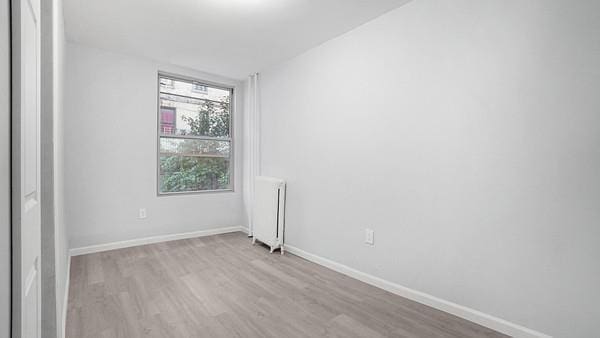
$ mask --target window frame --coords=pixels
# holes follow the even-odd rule
[[[161,71],[158,71],[156,81],[157,81],[156,100],[157,109],[156,122],[156,192],[158,197],[164,196],[183,195],[201,194],[210,193],[230,193],[235,192],[235,144],[234,132],[235,114],[235,87],[233,86],[200,79],[193,77]],[[161,129],[160,81],[161,77],[175,80],[188,81],[211,87],[229,91],[230,92],[229,113],[229,137],[228,139],[205,136],[194,136],[190,135],[184,136],[180,135],[164,136],[168,138],[185,139],[218,140],[229,141],[230,145],[229,154],[229,174],[230,188],[222,189],[170,192],[161,192],[160,185],[160,151]]]

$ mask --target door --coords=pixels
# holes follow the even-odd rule
[[[41,312],[40,245],[41,227],[40,186],[40,47],[40,0],[12,0],[13,62],[12,67],[13,85],[12,135],[13,153],[13,194],[12,198],[13,202],[12,224],[13,228],[13,338],[40,338]]]

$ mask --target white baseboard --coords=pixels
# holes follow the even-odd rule
[[[71,255],[69,254],[67,258],[67,265],[66,278],[64,295],[62,313],[62,317],[61,326],[62,324],[61,338],[65,338],[66,336],[66,323],[68,306],[68,302],[70,282]]]
[[[520,338],[551,338],[551,336],[538,332],[470,308],[453,303],[416,290],[411,289],[389,281],[368,274],[322,257],[307,252],[303,250],[289,245],[285,245],[286,251],[310,261],[356,279],[400,296],[448,313],[507,335]]]
[[[137,246],[155,243],[177,240],[215,235],[220,234],[243,231],[247,228],[239,226],[234,226],[230,227],[224,227],[198,231],[183,233],[154,236],[136,239],[108,243],[75,248],[70,249],[69,252],[70,256],[75,256],[99,252],[117,249]]]

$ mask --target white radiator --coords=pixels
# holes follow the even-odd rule
[[[275,178],[262,176],[255,177],[254,200],[252,216],[253,224],[253,245],[257,240],[271,247],[271,253],[279,247],[282,255],[284,252],[284,233],[285,211],[285,197],[286,185],[284,180]]]

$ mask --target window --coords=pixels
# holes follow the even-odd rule
[[[227,190],[232,190],[232,167],[231,106],[233,92],[231,88],[218,87],[200,82],[159,74],[158,143],[158,190],[159,194]]]
[[[172,79],[166,78],[161,78],[160,81],[161,86],[165,87],[166,88],[173,89],[174,87],[174,83]]]
[[[208,89],[207,86],[204,85],[196,82],[193,83],[192,91],[196,92],[197,93],[208,93]]]

